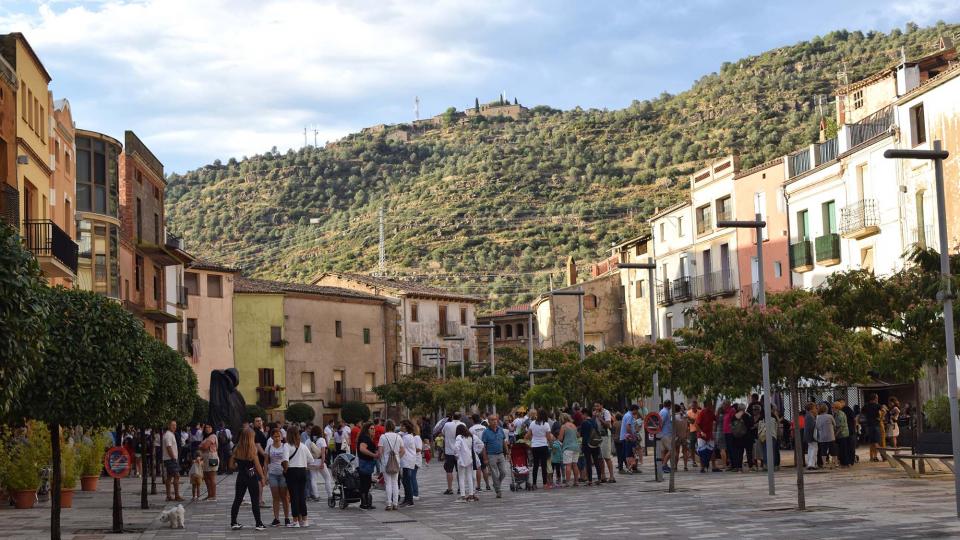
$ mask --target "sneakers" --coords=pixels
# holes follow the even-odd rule
[[[235,523],[231,525],[231,529],[234,530],[238,530],[243,529],[243,525],[239,523]]]
[[[260,531],[266,530],[266,526],[264,524],[260,523],[255,526],[255,530]]]
[[[671,472],[671,468],[670,467],[665,465],[665,466],[662,467],[662,472],[665,473],[669,473]]]
[[[289,518],[285,518],[284,523],[285,526],[289,526],[291,523],[290,519]]]
[[[496,494],[496,498],[502,498],[502,495],[500,491],[497,491]]]
[[[286,528],[300,528],[300,524],[297,522],[294,522],[286,524]]]
[[[452,489],[448,489],[443,492],[444,495],[453,495],[453,491]]]
[[[466,503],[467,501],[465,497],[460,497],[454,502],[459,503]]]
[[[277,527],[281,524],[280,523],[279,519],[275,518],[271,523],[271,526],[273,527]]]

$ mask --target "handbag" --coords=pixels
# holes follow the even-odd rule
[[[207,462],[208,469],[209,468],[217,468],[219,465],[219,459],[216,457],[208,457]]]

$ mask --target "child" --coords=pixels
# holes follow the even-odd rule
[[[192,489],[192,500],[195,502],[201,500],[200,487],[203,482],[203,461],[201,456],[197,455],[193,461],[189,472]]]
[[[563,485],[563,468],[564,470],[562,455],[562,445],[560,440],[555,438],[551,445],[551,463],[554,473],[555,478],[554,485],[559,486]]]
[[[423,436],[422,441],[424,468],[430,463],[432,457],[432,453],[429,444],[429,439]]]

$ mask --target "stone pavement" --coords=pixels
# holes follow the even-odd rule
[[[654,483],[648,462],[642,475],[620,476],[617,484],[519,493],[505,492],[501,501],[484,491],[479,503],[453,504],[454,497],[441,495],[446,481],[441,468],[436,462],[420,472],[421,498],[414,507],[395,512],[383,512],[384,491],[374,491],[376,511],[360,511],[355,504],[344,510],[328,508],[325,503],[308,503],[311,528],[229,531],[229,514],[235,476],[221,476],[217,503],[188,503],[186,530],[163,529],[157,517],[164,505],[162,495],[151,496],[151,510],[140,511],[137,480],[123,481],[126,525],[145,530],[125,536],[102,533],[110,524],[111,483],[102,480],[98,493],[76,493],[74,507],[62,513],[65,539],[124,538],[204,540],[226,538],[364,538],[368,540],[383,538],[429,539],[434,538],[695,538],[799,538],[812,536],[838,538],[960,538],[960,522],[955,518],[952,476],[942,475],[913,480],[883,464],[862,463],[850,471],[819,471],[805,475],[808,512],[796,512],[795,470],[787,467],[777,474],[777,496],[768,497],[765,473],[678,473],[676,479],[678,493],[666,493],[667,483]],[[0,538],[49,538],[49,503],[28,511],[0,509]],[[253,523],[250,505],[241,506],[240,521],[250,527]],[[271,520],[271,509],[263,509],[265,523]]]

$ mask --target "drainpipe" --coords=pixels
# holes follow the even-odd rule
[[[790,213],[789,206],[789,196],[786,191],[785,186],[783,190],[783,195],[785,202],[785,211],[787,218],[787,232],[788,254],[788,260],[786,261],[788,265],[788,281],[790,290],[794,288],[790,244],[791,234],[789,217]]]

